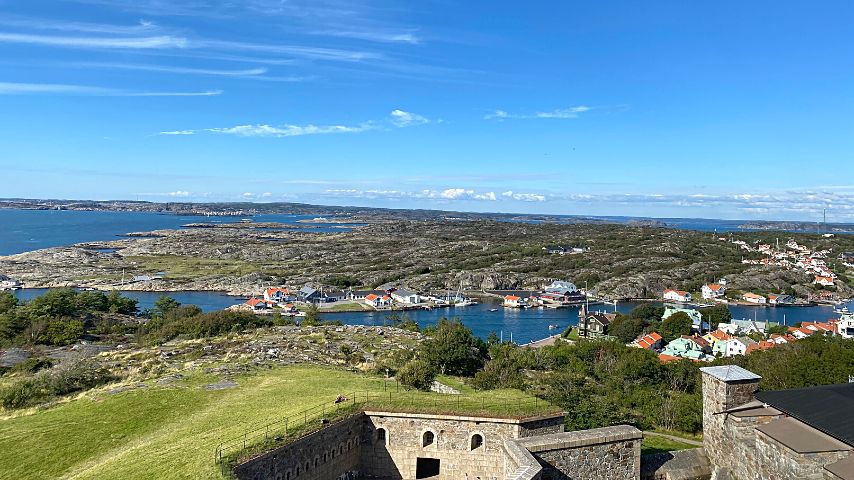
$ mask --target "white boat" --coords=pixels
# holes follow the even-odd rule
[[[494,312],[498,311],[498,308],[493,308],[489,309],[490,312]]]

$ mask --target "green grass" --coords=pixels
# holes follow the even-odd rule
[[[382,410],[517,416],[550,412],[557,410],[518,391],[504,390],[467,395],[461,397],[417,392],[384,392],[384,381],[375,376],[360,375],[340,370],[311,366],[288,366],[235,377],[238,387],[224,390],[206,390],[205,385],[217,382],[219,378],[198,373],[170,386],[158,386],[153,382],[146,388],[110,395],[103,391],[93,392],[51,408],[0,420],[0,478],[212,478],[221,478],[221,473],[214,461],[215,448],[221,443],[274,420],[280,420],[322,403],[331,403],[337,395],[359,391],[357,401],[369,403],[357,407]]]
[[[641,447],[641,451],[642,455],[650,454],[697,448],[696,446],[685,443],[679,442],[662,437],[656,436],[644,436]]]
[[[189,280],[211,276],[241,276],[260,271],[260,266],[256,264],[242,260],[234,259],[206,258],[171,255],[152,255],[150,256],[130,256],[125,259],[141,264],[141,270],[147,273],[166,272],[165,278],[175,280]]]

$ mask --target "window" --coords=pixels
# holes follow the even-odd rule
[[[385,444],[386,442],[387,434],[386,429],[382,428],[378,428],[376,432],[376,438],[378,443]]]
[[[435,441],[435,437],[434,433],[430,431],[426,431],[423,435],[422,440],[422,447],[426,447],[433,444]]]
[[[481,434],[475,434],[471,436],[470,446],[470,450],[474,451],[475,450],[482,447],[484,442],[483,437]]]

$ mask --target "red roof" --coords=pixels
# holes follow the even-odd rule
[[[364,298],[369,301],[373,301],[380,297],[374,294],[369,294]]]
[[[263,299],[259,299],[254,297],[247,300],[246,304],[253,307],[257,306],[259,304],[265,303]]]
[[[688,295],[688,292],[679,290],[669,289],[665,289],[664,292],[666,294],[670,292],[674,292],[678,294],[679,296],[683,296],[683,297]]]
[[[651,333],[639,336],[635,341],[636,345],[642,348],[647,349],[651,348],[658,342],[663,338],[659,334],[655,332],[651,332]]]
[[[710,284],[706,286],[713,291],[717,291],[723,288],[722,287],[720,284]]]
[[[508,295],[504,297],[505,300],[510,301],[517,301],[521,299],[522,298],[514,295]]]
[[[722,341],[731,339],[733,337],[727,333],[719,329],[709,333],[709,336],[710,335],[717,340]]]
[[[769,341],[764,340],[759,342],[748,345],[746,350],[746,354],[750,354],[752,352],[756,350],[767,350],[775,347],[776,343]]]

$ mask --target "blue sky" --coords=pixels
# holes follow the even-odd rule
[[[829,221],[854,221],[854,31],[850,27],[854,6],[851,2],[614,2],[503,2],[299,0],[206,1],[122,0],[0,1],[0,197],[122,199],[201,201],[295,201],[328,204],[565,214],[716,217],[816,220],[827,207]]]

